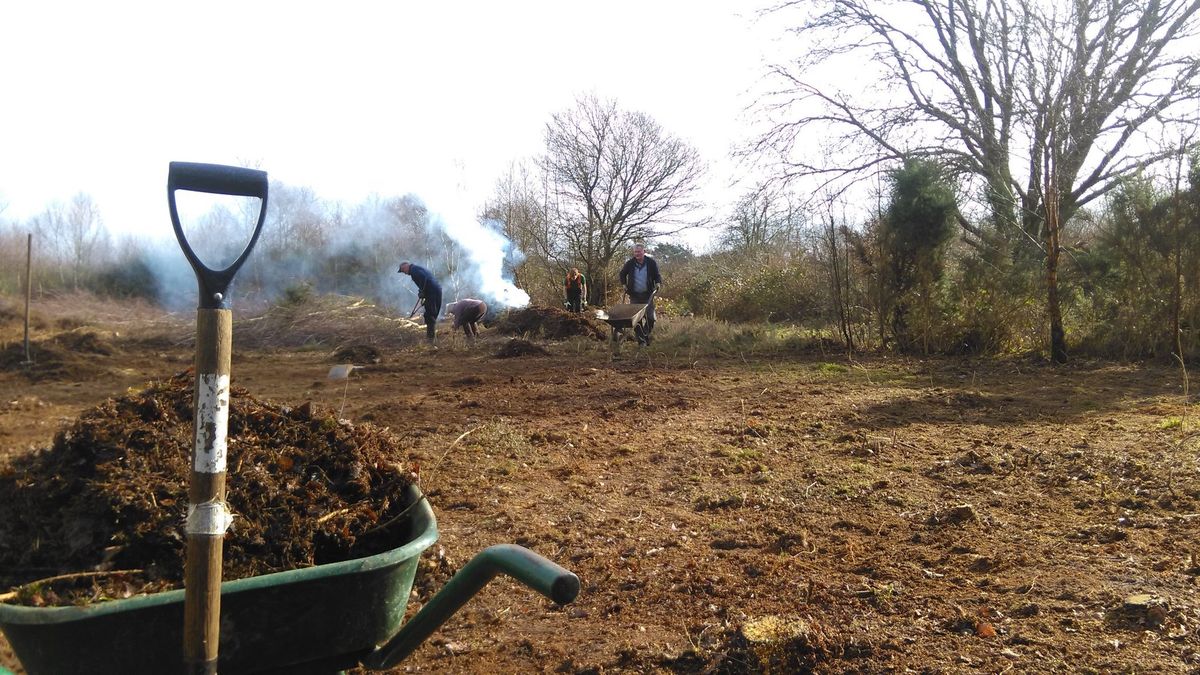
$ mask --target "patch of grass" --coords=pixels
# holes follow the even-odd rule
[[[749,504],[746,495],[742,494],[708,494],[698,497],[693,503],[693,508],[697,511],[705,511],[720,510],[745,507]]]
[[[503,418],[498,420],[486,423],[464,439],[465,446],[479,449],[489,454],[498,454],[514,458],[527,456],[534,450],[528,436],[520,429]]]
[[[748,350],[761,339],[761,328],[753,326],[748,327],[700,317],[663,317],[656,325],[654,335],[655,341],[654,346],[660,351],[685,353],[691,356],[700,356]]]
[[[656,324],[654,350],[694,358],[705,356],[755,355],[802,351],[830,351],[837,352],[841,349],[830,333],[786,325],[756,324],[738,324],[702,317],[674,317],[662,316]]]
[[[849,368],[843,365],[829,362],[823,362],[815,365],[817,372],[828,375],[839,374],[843,374],[849,372]]]
[[[1187,431],[1194,428],[1196,424],[1186,421],[1184,418],[1176,416],[1168,416],[1159,422],[1158,427],[1161,430],[1172,430]]]

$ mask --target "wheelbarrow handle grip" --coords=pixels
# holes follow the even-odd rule
[[[261,170],[213,164],[177,161],[169,163],[168,190],[184,190],[226,195],[265,198],[268,184],[267,173]]]
[[[490,559],[490,563],[498,569],[540,593],[547,598],[560,605],[571,603],[577,597],[580,587],[578,577],[570,571],[542,556],[521,546],[509,544],[501,544],[490,547],[476,557],[487,555]]]
[[[451,578],[449,582],[390,640],[366,656],[360,664],[372,670],[384,670],[394,666],[415,651],[417,647],[498,574],[505,573],[559,604],[571,603],[577,596],[581,586],[578,577],[559,565],[523,547],[510,544],[493,545],[479,553]]]

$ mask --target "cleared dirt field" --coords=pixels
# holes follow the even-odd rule
[[[527,546],[573,570],[583,582],[577,602],[561,608],[506,580],[495,581],[396,672],[525,672],[1200,672],[1200,464],[1195,437],[1200,411],[1188,404],[1179,368],[1084,362],[1057,368],[1017,359],[996,361],[916,360],[785,351],[763,354],[680,346],[685,320],[663,321],[656,346],[613,362],[603,344],[580,339],[543,344],[549,355],[496,358],[506,339],[493,335],[470,347],[455,336],[434,353],[416,346],[375,346],[380,362],[354,372],[347,385],[325,379],[336,359],[330,346],[234,350],[233,381],[268,402],[312,405],[403,433],[439,521],[441,540],[425,557],[411,612],[459,566],[487,545],[509,542]],[[78,355],[57,371],[31,376],[9,362],[0,369],[0,460],[49,445],[55,432],[89,406],[188,367],[187,319],[145,315],[97,316],[89,326],[43,318],[42,334],[62,334],[60,349]],[[13,655],[0,643],[0,665],[16,668]],[[11,314],[3,336],[16,346]]]

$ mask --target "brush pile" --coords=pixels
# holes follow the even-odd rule
[[[322,295],[311,294],[292,297],[271,307],[260,315],[248,318],[236,317],[233,332],[234,346],[254,348],[324,346],[335,350],[347,345],[366,345],[382,348],[398,348],[416,344],[424,339],[424,326],[397,314],[388,307],[381,306],[359,297],[326,294]]]
[[[187,506],[188,450],[192,440],[192,376],[183,373],[132,395],[108,401],[88,411],[56,437],[52,447],[16,460],[0,471],[0,584],[10,586],[56,575],[71,575],[74,584],[29,584],[7,601],[35,605],[67,604],[180,587],[186,546],[183,527]],[[223,577],[228,580],[368,556],[394,548],[405,527],[403,489],[414,481],[398,439],[387,430],[367,424],[352,425],[313,411],[309,404],[290,409],[258,401],[239,388],[233,388],[229,421],[228,502],[236,517],[226,538]]]
[[[501,334],[534,337],[540,337],[545,339],[558,340],[574,337],[586,337],[598,340],[608,339],[609,331],[607,325],[586,314],[572,313],[560,308],[536,306],[530,306],[522,309],[511,310],[501,316],[493,329]]]

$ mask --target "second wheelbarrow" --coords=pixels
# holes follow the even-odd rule
[[[596,310],[596,317],[609,325],[611,329],[610,343],[613,357],[619,354],[621,342],[625,339],[625,330],[632,329],[641,346],[646,329],[646,312],[649,306],[648,304],[617,304],[605,310]]]

